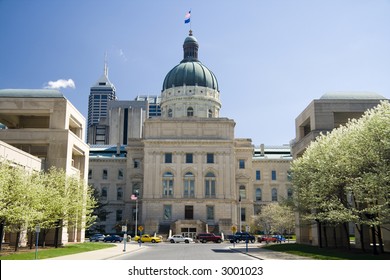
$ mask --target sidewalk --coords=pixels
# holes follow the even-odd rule
[[[131,242],[126,244],[126,251],[124,251],[124,243],[115,243],[116,246],[105,249],[96,250],[77,254],[66,255],[64,256],[47,259],[48,260],[107,260],[113,257],[134,252],[146,248],[144,245],[140,247],[137,243]]]
[[[260,260],[311,260],[311,258],[296,255],[280,252],[270,250],[262,248],[262,246],[258,244],[248,244],[248,251],[246,248],[246,244],[244,243],[237,243],[239,244],[235,244],[235,246],[231,245],[230,248],[231,250],[243,253]]]

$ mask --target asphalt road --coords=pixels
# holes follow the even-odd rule
[[[177,243],[173,244],[164,242],[163,243],[153,244],[149,244],[143,243],[142,245],[143,249],[130,254],[121,255],[110,260],[255,260],[255,259],[247,255],[229,249],[230,244],[224,243],[216,244],[218,243],[192,243],[188,244],[182,243]]]

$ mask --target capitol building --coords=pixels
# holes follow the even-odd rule
[[[99,215],[97,230],[104,232],[121,232],[121,225],[127,225],[129,234],[134,235],[136,225],[142,225],[145,233],[157,233],[165,235],[170,232],[190,236],[206,231],[231,234],[233,226],[244,230],[251,222],[251,217],[259,212],[263,204],[279,201],[292,195],[292,186],[289,176],[289,168],[292,158],[289,146],[269,147],[262,145],[256,148],[250,139],[238,139],[234,137],[235,121],[231,119],[220,116],[221,102],[217,76],[199,60],[199,42],[190,31],[183,44],[183,59],[169,71],[162,81],[162,91],[158,99],[161,111],[158,117],[149,116],[150,105],[147,98],[136,101],[119,101],[115,100],[108,102],[108,113],[88,134],[90,139],[106,139],[105,143],[91,143],[88,182],[98,191],[104,210]],[[112,91],[114,89],[107,76],[100,85]],[[97,125],[104,136],[95,134]]]

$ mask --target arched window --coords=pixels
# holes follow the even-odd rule
[[[168,116],[169,118],[173,117],[173,113],[172,109],[168,109]]]
[[[173,195],[174,177],[172,173],[171,172],[167,172],[163,174],[162,182],[163,192],[163,196],[168,197],[172,197]]]
[[[272,190],[272,201],[277,201],[278,200],[277,195],[278,197],[277,193],[277,190],[278,189],[274,188]]]
[[[194,197],[195,195],[194,186],[195,188],[195,177],[191,172],[187,172],[184,176],[183,180],[184,190],[184,197]]]
[[[242,184],[239,188],[239,195],[241,199],[246,199],[246,187],[243,185]]]
[[[208,172],[205,177],[205,197],[215,197],[216,195],[216,180],[215,176],[212,172]]]
[[[103,198],[107,198],[107,187],[103,187],[101,191],[101,197]]]
[[[255,192],[255,200],[258,201],[262,201],[262,192],[261,188],[257,188]]]
[[[118,187],[117,190],[117,200],[122,200],[123,196],[123,191],[122,187]]]
[[[192,107],[188,107],[187,110],[187,116],[190,117],[194,115],[194,111]]]
[[[212,118],[213,114],[212,115],[212,111],[210,108],[208,111],[208,118]]]
[[[287,196],[290,200],[293,196],[293,189],[292,188],[288,188],[287,192]]]

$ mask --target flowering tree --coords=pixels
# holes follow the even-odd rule
[[[381,245],[381,226],[389,223],[390,215],[389,201],[390,193],[390,165],[390,104],[385,101],[373,109],[369,110],[358,120],[351,120],[344,126],[340,127],[325,135],[321,135],[308,147],[303,156],[292,162],[293,182],[296,188],[295,192],[297,201],[297,208],[303,218],[307,220],[328,225],[343,225],[347,232],[347,222],[354,222],[359,233],[363,234],[362,226],[369,226],[372,230],[372,237],[378,236]]]

